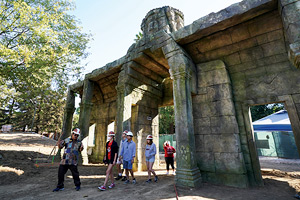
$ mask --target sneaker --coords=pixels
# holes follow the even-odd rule
[[[122,179],[122,181],[126,181],[127,179],[125,175]]]
[[[127,180],[123,183],[127,184],[130,183],[130,182],[131,181]]]
[[[135,178],[132,180],[132,184],[136,184],[136,180]]]
[[[158,176],[155,176],[155,180],[153,181],[157,182],[158,180]]]
[[[111,183],[111,185],[107,187],[111,188],[110,189],[116,186],[115,185],[114,183]]]
[[[80,186],[76,186],[75,190],[78,191],[80,190]]]
[[[297,193],[294,197],[294,198],[299,199],[300,199],[300,195],[298,194]]]
[[[176,175],[176,172],[174,170],[173,175]]]
[[[105,191],[106,189],[106,187],[102,185],[103,186],[98,187],[99,190]]]
[[[115,179],[115,180],[119,180],[123,177],[118,175]]]
[[[169,172],[167,172],[166,175],[169,175]]]
[[[60,188],[58,187],[54,189],[53,188],[53,192],[63,191],[64,189],[65,188]]]
[[[145,182],[147,183],[151,183],[152,181],[153,180],[149,179]]]

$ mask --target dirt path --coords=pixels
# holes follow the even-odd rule
[[[38,155],[47,154],[51,151],[55,141],[32,134],[0,134],[0,199],[85,199],[176,199],[176,195],[174,187],[174,176],[168,176],[164,175],[166,171],[161,169],[157,171],[159,178],[159,182],[149,184],[145,183],[147,178],[145,172],[136,173],[137,185],[130,184],[126,185],[121,181],[116,181],[116,188],[105,191],[100,191],[96,188],[103,183],[106,167],[102,165],[79,166],[79,170],[82,184],[82,189],[78,192],[74,190],[73,180],[70,172],[67,173],[65,183],[65,190],[60,192],[51,192],[56,187],[58,166],[41,166],[37,168],[34,160]],[[262,199],[293,199],[296,190],[300,190],[300,180],[299,165],[283,164],[289,167],[273,170],[269,166],[265,169],[262,163],[262,169],[265,186],[258,188],[242,189],[215,185],[204,183],[199,189],[177,188],[179,199],[251,199],[255,200]],[[265,160],[266,164],[275,165]],[[276,166],[281,166],[282,163],[277,163]],[[287,169],[291,171],[283,171]]]

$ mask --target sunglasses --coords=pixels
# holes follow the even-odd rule
[[[76,134],[73,133],[74,136],[78,137],[80,135]]]

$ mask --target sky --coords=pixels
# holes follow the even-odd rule
[[[91,72],[95,69],[100,68],[111,62],[120,58],[126,55],[128,48],[134,43],[135,35],[141,31],[140,26],[143,19],[150,10],[164,6],[170,6],[183,12],[184,16],[185,26],[190,24],[194,21],[212,12],[217,12],[231,5],[240,1],[241,0],[75,0],[76,8],[71,14],[75,15],[81,22],[80,26],[83,28],[83,32],[91,33],[93,38],[89,43],[89,47],[88,52],[91,54],[81,63],[86,64],[84,74]]]

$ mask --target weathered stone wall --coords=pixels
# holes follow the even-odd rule
[[[105,154],[105,146],[107,139],[108,126],[111,122],[115,121],[116,113],[116,101],[111,101],[113,102],[106,103],[94,102],[91,115],[90,125],[94,124],[95,123],[96,124],[95,129],[95,146],[92,151],[92,153],[89,157],[89,162],[93,163],[97,163],[102,162],[103,158]]]
[[[255,145],[253,141],[251,119],[249,115],[249,106],[257,104],[264,104],[278,102],[288,102],[296,107],[298,106],[300,90],[294,88],[300,88],[300,71],[289,63],[281,18],[278,10],[275,10],[233,27],[201,39],[193,43],[185,46],[187,50],[193,58],[196,63],[202,63],[213,60],[219,59],[224,61],[231,80],[234,104],[238,125],[238,131],[232,127],[232,133],[239,133],[239,137],[232,137],[230,147],[232,148],[240,141],[250,185],[261,185],[260,168],[256,153]],[[220,157],[215,161],[211,154],[222,150],[220,143],[230,142],[221,137],[215,140],[208,140],[203,136],[199,136],[195,138],[197,144],[204,144],[198,151],[200,169],[205,172],[217,169]],[[198,113],[206,113],[204,117],[210,117],[209,120],[199,121],[195,128],[195,134],[200,135],[204,132],[208,133],[214,130],[214,120],[210,115],[212,110],[207,110],[209,107],[201,106],[194,106],[194,116],[197,117]],[[229,101],[222,102],[222,106],[218,106],[218,99],[213,100],[217,90],[229,93],[231,88],[221,84],[222,88],[217,89],[215,88],[205,91],[214,105],[214,111],[219,115],[227,111],[231,113],[232,105]],[[215,84],[227,77],[227,72],[223,71],[217,70],[212,77],[208,71],[207,75],[211,84]],[[202,82],[208,79],[205,75],[200,75],[202,68],[201,64],[198,67],[199,91],[202,92],[201,87]],[[220,125],[215,123],[225,131],[229,128],[227,119],[225,117]],[[294,127],[296,140],[299,133],[298,124],[296,121]],[[297,120],[300,114],[298,109],[293,118]],[[193,104],[203,97],[198,96],[194,97]],[[289,114],[294,112],[292,108],[287,107]],[[202,154],[203,151],[212,152],[209,154]],[[218,177],[219,183],[224,177]],[[218,148],[214,149],[215,144]],[[206,109],[206,112],[200,109]],[[214,164],[216,168],[212,167]]]
[[[245,187],[249,186],[240,142],[239,131],[235,111],[232,91],[232,87],[230,79],[224,63],[219,60],[197,65],[198,77],[198,94],[193,97],[193,111],[195,128],[196,148],[198,165],[202,173],[202,178],[205,181],[234,186]]]

